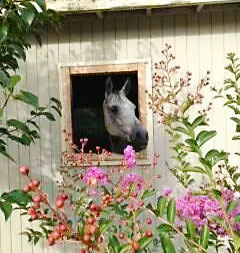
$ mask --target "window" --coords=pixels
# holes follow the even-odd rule
[[[111,151],[112,140],[104,124],[103,107],[103,103],[105,95],[105,85],[107,77],[111,77],[115,89],[120,90],[129,77],[130,83],[130,89],[127,97],[136,107],[135,114],[145,128],[148,132],[149,140],[147,148],[137,153],[139,164],[148,164],[150,156],[153,150],[152,135],[152,114],[147,107],[146,96],[145,90],[151,91],[151,70],[149,61],[127,63],[97,63],[63,64],[59,64],[60,84],[60,93],[63,106],[63,115],[61,125],[62,131],[66,129],[66,132],[71,134],[73,143],[80,146],[80,139],[85,137],[89,139],[88,143],[86,147],[86,151],[91,150],[95,152],[96,145]],[[107,164],[118,164],[121,160],[121,155],[114,153],[104,162]],[[69,144],[64,141],[64,136],[62,136],[62,151],[67,150],[69,154],[76,152]]]

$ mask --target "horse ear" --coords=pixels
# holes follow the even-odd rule
[[[128,95],[130,91],[131,81],[130,83],[130,78],[128,77],[122,88],[120,92],[121,92],[126,95]]]
[[[113,86],[112,81],[110,76],[109,76],[106,81],[105,88],[105,97],[108,96],[111,92],[112,94]]]

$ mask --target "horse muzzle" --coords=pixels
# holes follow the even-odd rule
[[[133,146],[137,152],[142,150],[146,148],[148,144],[149,139],[148,134],[148,133],[142,125],[139,125],[135,130],[132,136],[131,141],[131,142]]]

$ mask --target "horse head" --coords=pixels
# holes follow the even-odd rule
[[[105,98],[103,104],[103,109],[105,125],[106,128],[111,137],[121,139],[122,146],[119,151],[122,152],[124,147],[128,144],[132,145],[136,151],[140,151],[147,147],[148,141],[148,134],[146,130],[137,117],[136,118],[135,112],[136,106],[128,99],[126,95],[128,94],[130,86],[130,79],[128,78],[123,86],[120,90],[114,90],[112,82],[111,77],[108,77],[106,81]]]

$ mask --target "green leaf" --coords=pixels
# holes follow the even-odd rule
[[[221,151],[223,152],[220,152],[214,149],[211,150],[206,154],[205,159],[210,162],[211,166],[213,166],[218,162],[222,160],[227,160],[228,158],[228,153]]]
[[[116,236],[114,235],[110,235],[109,238],[109,243],[110,247],[113,251],[114,253],[118,253],[120,248],[120,244]]]
[[[7,120],[7,125],[13,127],[14,127],[18,130],[22,131],[24,133],[30,134],[28,133],[30,133],[30,129],[28,128],[27,124],[23,122],[16,119],[11,119]]]
[[[192,104],[193,106],[193,101],[189,99],[185,99],[187,100],[184,100],[180,107],[181,110],[183,114],[191,107]]]
[[[193,152],[197,152],[199,149],[198,145],[196,141],[197,140],[191,139],[185,139],[185,143],[186,141],[187,145],[188,143],[191,148],[192,153]]]
[[[112,223],[111,221],[103,221],[100,223],[99,230],[100,234],[103,234],[111,227]]]
[[[189,166],[187,167],[182,168],[182,171],[185,172],[192,172],[201,173],[205,173],[204,169],[198,166],[194,166],[194,167]]]
[[[194,129],[199,126],[208,125],[206,122],[205,118],[202,116],[198,116],[192,123],[192,125],[193,129]]]
[[[0,121],[3,116],[3,110],[4,109],[0,108]]]
[[[192,220],[186,220],[187,230],[187,231],[189,235],[192,239],[194,238],[196,234],[195,231],[195,229],[196,231],[195,226]]]
[[[240,173],[235,173],[233,176],[233,180],[237,181],[240,176]]]
[[[13,209],[12,210],[12,206],[10,202],[6,201],[2,202],[0,202],[0,208],[2,211],[5,217],[6,222],[7,221],[11,214]]]
[[[198,143],[199,147],[200,147],[209,140],[215,136],[216,136],[217,132],[215,131],[208,131],[204,130],[202,131],[197,135],[196,139]]]
[[[31,120],[27,120],[28,123],[32,125],[38,130],[40,130],[40,128],[36,122]]]
[[[31,25],[33,21],[35,16],[35,12],[31,5],[28,5],[27,7],[22,10],[21,14],[24,21],[24,22],[30,26]]]
[[[14,203],[21,207],[26,207],[28,203],[29,203],[33,200],[32,199],[31,195],[30,195],[26,193],[21,190],[12,190],[11,192],[7,193],[3,193],[1,196],[1,198],[11,203]]]
[[[17,75],[13,76],[12,75],[9,79],[7,86],[7,87],[9,90],[13,89],[16,85],[21,79],[21,77]]]
[[[233,238],[234,246],[235,250],[238,250],[240,247],[240,237],[235,234],[234,234]]]
[[[237,207],[237,203],[233,201],[230,201],[227,206],[226,210],[228,214],[234,209]]]
[[[147,198],[155,194],[157,192],[153,189],[146,189],[143,194],[141,198],[143,201],[146,197]]]
[[[233,110],[235,114],[240,114],[240,111],[236,106],[230,105],[227,106]]]
[[[9,78],[8,77],[6,73],[2,70],[0,70],[0,84],[2,84],[5,88],[7,86]]]
[[[163,233],[167,233],[167,234],[175,232],[175,231],[170,225],[166,224],[162,224],[158,226],[157,229],[159,236],[160,236],[160,238]]]
[[[169,236],[165,235],[162,235],[161,238],[161,243],[164,253],[176,253],[175,248]]]
[[[166,198],[164,196],[160,196],[158,199],[157,204],[157,215],[161,217],[161,215],[162,217],[165,211],[166,203]]]
[[[200,239],[200,244],[206,249],[208,248],[209,232],[208,226],[206,225],[204,225],[201,230]]]
[[[0,154],[1,154],[6,157],[10,159],[11,161],[15,162],[15,160],[7,153],[5,145],[2,143],[0,143]]]
[[[238,136],[235,136],[231,139],[234,140],[240,140],[240,135],[236,135]]]
[[[57,106],[57,108],[62,109],[62,105],[60,101],[60,100],[57,99],[53,97],[52,98],[51,96],[50,101],[54,102]]]
[[[230,119],[237,123],[239,126],[240,124],[240,119],[235,117],[231,117]]]
[[[61,111],[60,111],[58,107],[57,109],[57,107],[53,105],[53,106],[50,107],[52,108],[59,114],[60,118],[62,115]]]
[[[132,245],[126,244],[125,244],[121,246],[119,252],[120,253],[127,253],[131,252],[132,247],[130,246]]]
[[[13,97],[17,100],[19,100],[27,104],[28,104],[37,109],[39,106],[39,100],[37,96],[30,92],[21,90],[21,91]]]
[[[179,126],[175,128],[174,131],[182,132],[183,133],[187,135],[188,135],[188,130],[186,128]]]
[[[40,238],[39,236],[35,236],[33,242],[35,246],[38,242]]]
[[[140,246],[140,250],[142,250],[148,247],[153,241],[153,237],[142,237],[138,242]]]
[[[49,112],[43,112],[40,114],[46,116],[47,119],[51,121],[55,121],[55,117],[53,116],[54,115]]]
[[[167,218],[170,223],[173,224],[175,220],[176,214],[176,203],[175,199],[171,199],[168,204],[167,209]]]
[[[8,24],[4,23],[2,23],[0,27],[0,43],[4,41],[7,37],[8,33]]]

